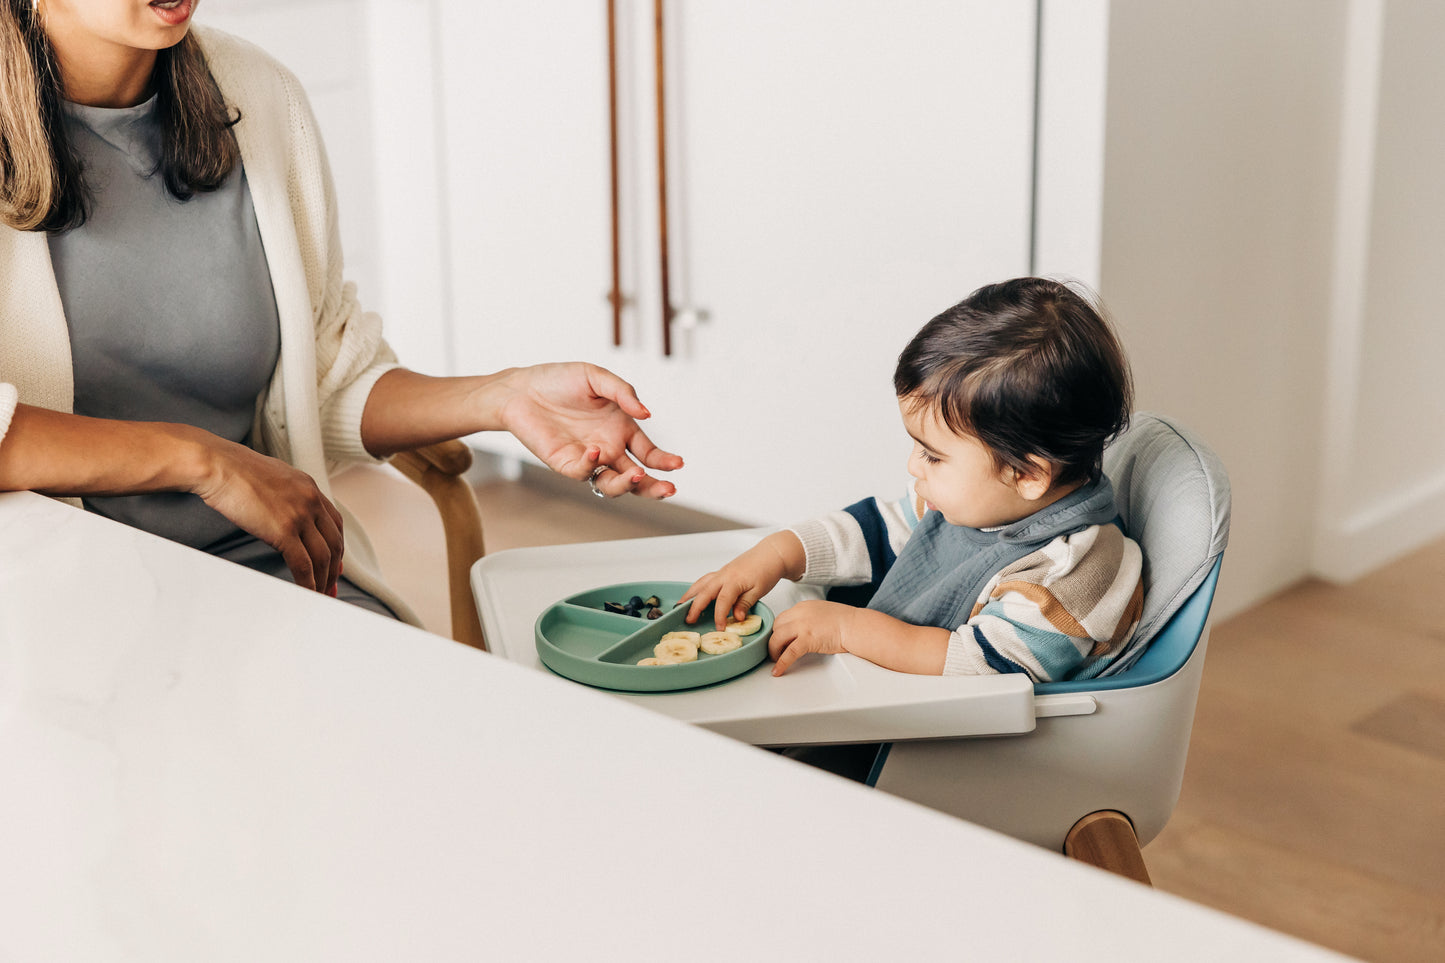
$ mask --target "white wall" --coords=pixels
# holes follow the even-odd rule
[[[208,0],[200,6],[196,23],[233,33],[257,44],[295,73],[305,89],[318,120],[332,166],[341,213],[340,228],[351,279],[361,281],[363,304],[376,302],[380,296],[378,249],[376,243],[376,193],[372,158],[372,114],[367,89],[366,23],[360,0]]]
[[[1435,4],[1378,0],[1350,0],[1351,39],[1345,73],[1344,154],[1349,160],[1340,180],[1340,204],[1349,225],[1336,253],[1335,272],[1339,280],[1333,319],[1325,431],[1330,442],[1321,471],[1324,496],[1314,565],[1323,574],[1344,580],[1355,576],[1445,533],[1445,397],[1437,387],[1445,354],[1445,328],[1439,322],[1438,278],[1445,246],[1445,203],[1437,184],[1445,164],[1445,129],[1437,122],[1445,108],[1445,75],[1437,42],[1445,28],[1445,8]]]
[[[1073,278],[1096,290],[1099,286],[1108,65],[1109,0],[1043,0],[1040,20],[1035,162],[1034,235],[1031,271],[1036,275]]]
[[[1132,359],[1140,408],[1174,415],[1210,441],[1230,471],[1234,496],[1232,537],[1216,610],[1224,616],[1308,574],[1315,528],[1340,115],[1340,81],[1346,13],[1344,0],[1162,4],[1152,0],[1116,0],[1111,6],[1100,288]]]
[[[434,374],[448,373],[441,197],[445,189],[440,179],[432,0],[207,0],[199,9],[198,23],[242,36],[274,56],[298,76],[316,114],[335,179],[347,279],[356,283],[363,307],[383,314],[388,340],[412,368]]]

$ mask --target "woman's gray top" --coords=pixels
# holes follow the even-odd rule
[[[279,324],[269,273],[245,176],[239,166],[218,191],[197,194],[184,204],[171,196],[158,172],[161,131],[155,97],[136,107],[113,109],[66,104],[66,131],[79,153],[92,201],[88,220],[79,228],[50,236],[49,245],[71,339],[77,414],[128,420],[187,423],[243,444],[252,428],[257,398],[271,377],[279,356]],[[84,499],[90,510],[198,549],[235,534],[236,526],[190,493],[155,494]]]
[[[269,381],[279,359],[280,339],[276,302],[245,173],[239,164],[219,189],[182,202],[170,195],[159,172],[161,129],[155,97],[138,106],[115,109],[66,104],[66,131],[79,154],[91,198],[90,215],[82,227],[49,236],[50,251],[71,340],[77,414],[125,420],[187,423],[243,445],[248,442],[258,397]],[[282,557],[188,492],[84,498],[88,510],[273,575],[291,577]],[[345,599],[391,615],[383,605],[346,582],[338,590]]]

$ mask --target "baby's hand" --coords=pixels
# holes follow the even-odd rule
[[[780,532],[769,536],[718,570],[701,577],[691,585],[681,598],[680,602],[692,601],[686,619],[687,623],[695,623],[709,603],[715,602],[714,617],[716,628],[722,631],[730,615],[739,622],[746,617],[755,603],[770,591],[782,578],[789,577],[793,568],[801,569],[801,563],[793,565],[794,555],[801,556],[802,546],[790,532]]]
[[[860,610],[849,605],[818,600],[807,600],[794,605],[777,617],[769,642],[769,655],[776,663],[772,671],[773,676],[781,676],[801,656],[810,652],[833,654],[847,651],[845,643],[851,621]]]

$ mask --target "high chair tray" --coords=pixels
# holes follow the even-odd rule
[[[754,745],[787,745],[941,738],[1030,732],[1035,726],[1035,699],[1030,679],[1020,674],[974,677],[918,676],[887,670],[850,655],[804,656],[782,677],[773,677],[767,660],[724,683],[667,691],[612,690],[612,696]],[[744,552],[771,528],[505,550],[481,558],[471,570],[472,586],[487,643],[494,656],[546,672],[534,635],[539,617],[558,603],[605,585],[674,581],[686,584]],[[783,581],[761,600],[770,614],[777,615],[801,600],[821,597],[821,589]],[[676,671],[676,667],[630,667],[637,672]]]
[[[654,648],[666,634],[678,631],[713,632],[713,607],[709,605],[694,626],[684,621],[690,606],[677,604],[690,582],[651,581],[620,583],[576,593],[546,608],[537,619],[534,630],[536,651],[543,664],[560,675],[585,684],[616,690],[646,692],[674,691],[725,682],[754,667],[767,656],[767,640],[773,625],[773,611],[760,603],[752,609],[763,621],[758,632],[742,638],[742,647],[719,655],[699,651],[695,661],[661,665],[639,665],[639,660],[654,656]],[[624,605],[632,598],[645,599],[657,597],[662,615],[654,620],[607,610],[607,604]]]

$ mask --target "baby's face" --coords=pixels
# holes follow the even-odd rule
[[[908,461],[908,472],[917,480],[916,491],[932,509],[938,510],[950,524],[976,528],[984,528],[1005,525],[1031,514],[1037,505],[1021,495],[1011,473],[996,466],[988,449],[974,436],[954,434],[928,405],[916,407],[903,398],[899,402],[905,428],[916,443]]]

